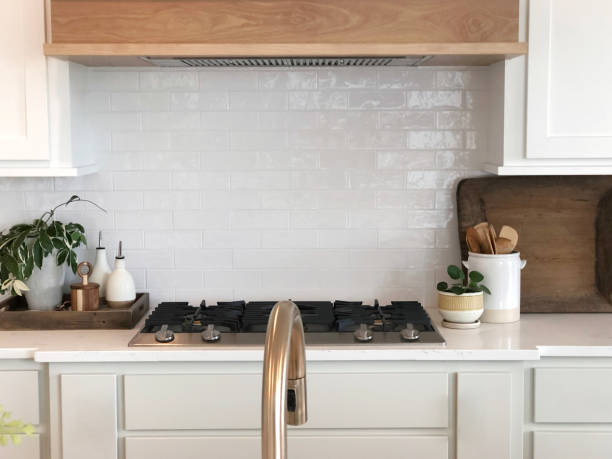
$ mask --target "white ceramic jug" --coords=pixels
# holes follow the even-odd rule
[[[491,294],[484,294],[484,311],[481,318],[481,322],[498,323],[514,322],[520,320],[520,282],[521,270],[526,266],[526,260],[521,260],[519,251],[502,255],[482,254],[469,252],[468,260],[462,263],[470,271],[480,271],[484,276],[482,283],[490,289]]]

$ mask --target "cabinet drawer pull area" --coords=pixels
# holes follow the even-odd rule
[[[394,373],[362,374],[314,373],[308,375],[308,404],[309,420],[304,428],[444,428],[448,426],[448,375],[444,373]],[[258,429],[260,424],[261,374],[182,374],[160,375],[126,375],[124,379],[125,421],[125,430],[195,430],[218,429]],[[417,412],[418,416],[407,415],[407,412]]]
[[[609,459],[612,454],[612,433],[608,432],[538,432],[534,433],[533,459]]]
[[[448,455],[448,440],[446,436],[394,436],[388,435],[372,436],[288,436],[288,453],[292,459],[337,459],[340,451],[342,457],[354,459],[370,459],[378,457],[388,459],[404,459],[408,457],[418,457],[430,459],[446,459]],[[257,459],[261,458],[259,437],[233,436],[213,436],[209,437],[126,437],[125,442],[125,459],[165,459],[173,457],[184,459],[200,459],[206,457],[241,459]]]
[[[534,421],[544,423],[612,423],[612,368],[537,368],[534,374]]]

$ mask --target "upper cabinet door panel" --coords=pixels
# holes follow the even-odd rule
[[[0,91],[0,160],[43,160],[49,157],[48,134],[46,63],[42,48],[45,38],[44,1],[4,0],[0,5]]]
[[[529,32],[527,136],[527,158],[599,158],[612,157],[612,88],[609,77],[612,72],[612,56],[607,49],[612,40],[612,3],[608,0],[530,0]]]

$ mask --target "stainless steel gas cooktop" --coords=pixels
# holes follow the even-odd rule
[[[319,347],[334,346],[374,346],[405,345],[411,347],[428,347],[445,346],[445,341],[437,331],[430,318],[418,301],[394,301],[386,305],[380,305],[376,299],[371,305],[358,301],[294,301],[300,310],[305,332],[306,345]],[[130,341],[129,346],[175,346],[210,347],[241,346],[263,347],[269,314],[277,301],[244,301],[240,300],[207,306],[205,300],[197,307],[184,302],[163,302],[146,319],[143,329]]]

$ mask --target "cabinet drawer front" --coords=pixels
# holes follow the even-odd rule
[[[612,369],[605,368],[575,369],[541,368],[535,370],[534,422],[560,423],[565,422],[583,423],[598,422],[612,422]]]
[[[448,423],[448,377],[446,373],[320,374],[308,374],[307,390],[309,419],[306,428],[371,428],[446,427]],[[125,397],[125,425],[127,430],[227,429],[260,428],[261,392],[261,374],[201,374],[197,375],[126,375],[124,383]],[[409,414],[415,412],[420,414],[416,417]]]
[[[6,446],[0,446],[0,459],[40,459],[40,440],[39,435],[35,435],[30,438],[24,436],[20,445],[14,445],[10,440]]]
[[[534,448],[533,455],[534,459],[609,459],[612,455],[612,433],[594,432],[536,432],[534,435]]]
[[[7,411],[11,412],[12,417],[34,425],[39,424],[39,396],[38,371],[0,371],[0,394],[10,394],[10,397],[2,397],[1,403]]]
[[[408,457],[420,457],[430,459],[446,459],[448,455],[448,441],[446,436],[288,436],[288,455],[293,459],[336,459],[340,457],[349,457],[353,459],[369,459],[379,457],[387,459],[404,459]],[[257,459],[261,458],[259,437],[216,437],[127,437],[125,441],[126,459],[165,459],[173,457],[184,459],[200,459],[204,457],[214,457],[220,459]]]

